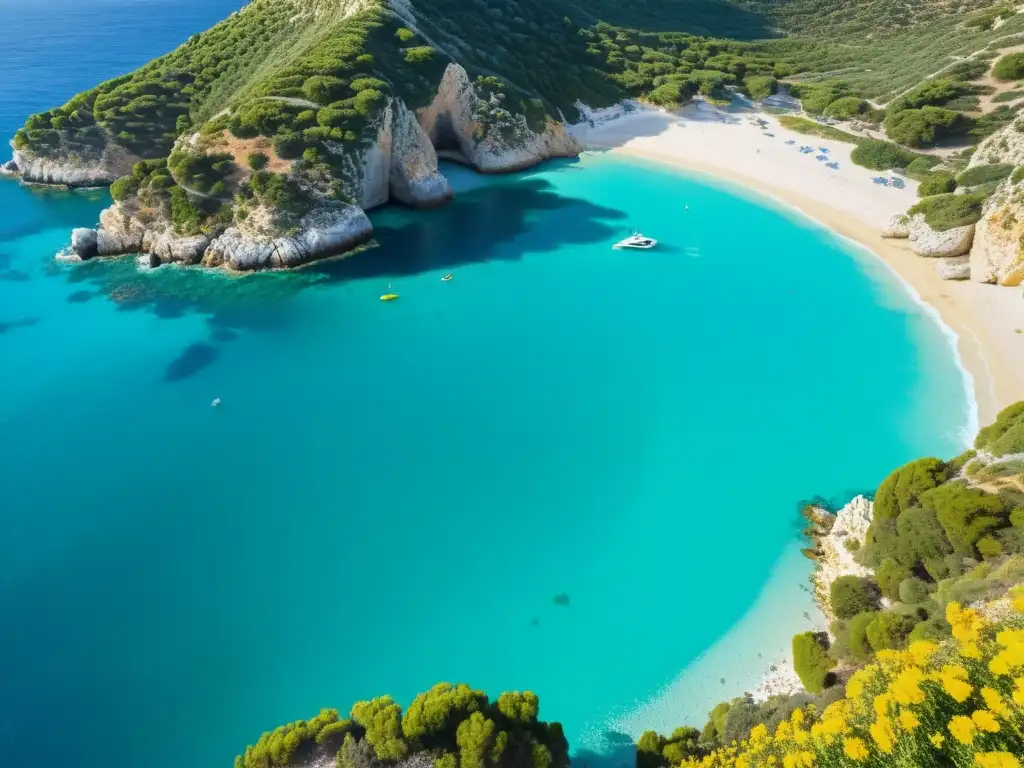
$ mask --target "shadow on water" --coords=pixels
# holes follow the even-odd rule
[[[28,317],[10,321],[0,321],[0,335],[5,335],[11,331],[20,328],[30,327],[36,325],[41,319],[37,317]]]
[[[201,343],[195,343],[188,346],[181,355],[169,364],[164,375],[164,380],[170,382],[179,381],[189,378],[213,363],[220,354],[220,350],[211,344]]]
[[[375,233],[371,246],[347,257],[315,262],[299,270],[234,276],[191,268],[168,267],[140,272],[133,259],[93,260],[83,264],[48,266],[48,271],[79,287],[66,300],[78,304],[101,294],[115,303],[122,312],[144,311],[163,319],[178,318],[195,313],[206,315],[212,342],[231,341],[239,331],[284,331],[292,319],[290,300],[311,288],[321,288],[356,280],[379,279],[383,282],[436,270],[452,271],[461,266],[497,260],[517,260],[525,253],[554,253],[564,245],[605,242],[622,231],[623,212],[557,194],[550,182],[530,173],[506,177],[460,195],[455,203],[429,212],[389,207],[373,214]],[[571,163],[545,165],[545,170],[570,170]]]
[[[580,749],[571,755],[571,762],[572,768],[635,768],[636,760],[636,749],[632,738],[626,734],[614,731],[607,731],[602,734],[602,743],[598,750],[586,749]]]

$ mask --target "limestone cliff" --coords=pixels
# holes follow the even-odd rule
[[[970,252],[970,276],[973,281],[1018,287],[1024,280],[1024,249],[1021,244],[1024,239],[1024,187],[1019,187],[1007,179],[986,202],[981,219],[978,223],[973,245]]]
[[[1020,118],[984,139],[973,154],[969,162],[969,167],[990,164],[1001,164],[1024,165],[1024,134],[1017,127],[1018,122],[1024,118]]]
[[[816,601],[830,622],[835,618],[831,614],[829,593],[832,583],[839,577],[847,575],[870,576],[870,570],[858,564],[854,559],[850,547],[855,549],[863,545],[867,530],[872,521],[873,503],[862,496],[857,496],[841,509],[835,516],[835,520],[828,534],[819,538],[817,542],[820,555],[816,559],[817,567],[812,577]]]
[[[502,107],[503,95],[493,93],[484,99],[469,78],[465,69],[457,64],[449,64],[445,71],[434,101],[419,112],[419,121],[433,146],[453,150],[457,157],[480,172],[501,172],[518,170],[535,165],[545,159],[578,155],[582,150],[580,143],[567,132],[563,124],[549,119],[541,132],[531,129],[525,116],[513,113]]]
[[[116,203],[101,213],[99,228],[93,229],[75,229],[72,234],[72,251],[81,259],[139,253],[150,254],[149,266],[167,263],[223,268],[238,271],[295,267],[311,261],[340,253],[368,239],[372,233],[372,225],[361,208],[351,205],[313,210],[301,220],[296,232],[286,235],[270,236],[234,227],[213,229],[208,233],[190,236],[177,236],[168,222],[162,221],[141,221],[137,213],[121,203]]]
[[[110,145],[96,156],[86,156],[76,153],[70,153],[48,157],[41,157],[27,150],[14,149],[11,163],[15,173],[28,183],[63,185],[71,187],[92,187],[107,186],[119,177],[130,172],[133,164],[140,159],[123,149]]]
[[[917,214],[913,216],[903,215],[893,216],[882,230],[882,237],[897,239],[908,239],[910,247],[918,255],[940,259],[946,259],[963,256],[970,251],[975,231],[974,224],[942,231],[933,230],[927,223],[923,214]]]

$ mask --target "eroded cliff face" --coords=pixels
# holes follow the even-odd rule
[[[101,154],[90,158],[72,154],[53,157],[42,157],[25,150],[14,149],[12,162],[16,174],[29,183],[60,185],[72,187],[94,187],[107,186],[119,177],[131,172],[133,164],[140,159],[123,149],[115,146],[108,146]]]
[[[493,94],[488,101],[481,99],[464,69],[453,63],[446,69],[433,103],[416,115],[401,99],[392,99],[375,120],[375,140],[356,154],[339,144],[328,149],[342,157],[347,195],[359,204],[342,206],[323,198],[301,221],[295,233],[282,234],[273,227],[271,211],[253,210],[231,227],[216,227],[207,234],[184,237],[175,234],[165,212],[155,215],[125,200],[103,212],[98,229],[74,231],[72,250],[81,258],[139,253],[152,254],[151,263],[174,263],[241,270],[293,267],[344,251],[370,238],[372,226],[364,211],[393,200],[416,208],[441,205],[453,196],[449,183],[438,170],[436,146],[455,146],[463,160],[482,172],[510,171],[532,166],[547,158],[577,155],[583,147],[558,123],[550,120],[541,133],[531,130],[524,116],[505,111]],[[129,172],[137,157],[111,155],[89,167],[70,163],[52,167],[30,164],[34,178],[75,185],[108,183]]]
[[[359,201],[362,208],[367,210],[393,200],[414,207],[432,207],[443,204],[452,197],[452,191],[446,178],[438,171],[436,151],[414,114],[401,99],[393,99],[380,115],[376,142],[364,152],[358,172],[360,180]]]
[[[977,224],[973,245],[970,252],[970,278],[976,282],[993,283],[1005,286],[1019,286],[1024,280],[1024,199],[1024,189],[1016,186],[1008,179],[986,202],[981,220]]]
[[[817,568],[812,577],[816,601],[830,622],[835,618],[831,613],[830,598],[830,591],[832,583],[841,576],[852,575],[863,576],[870,575],[870,570],[858,564],[854,559],[850,547],[858,548],[863,544],[873,516],[873,503],[862,496],[857,496],[839,511],[829,533],[818,540],[820,555],[816,560]]]
[[[72,250],[81,259],[143,253],[153,257],[147,262],[151,266],[166,263],[194,265],[238,271],[287,268],[341,253],[368,239],[372,233],[372,225],[361,208],[351,205],[312,211],[301,220],[295,234],[272,236],[233,227],[193,236],[177,236],[168,223],[161,221],[143,223],[129,207],[116,203],[101,214],[99,227],[95,229],[76,229],[72,234]]]
[[[420,124],[434,147],[456,147],[463,160],[480,172],[506,172],[530,167],[548,158],[577,156],[582,150],[580,143],[567,132],[561,123],[549,120],[542,132],[538,133],[530,129],[524,116],[505,111],[497,101],[486,101],[480,98],[465,69],[457,64],[449,64],[444,74],[434,101],[419,113]]]

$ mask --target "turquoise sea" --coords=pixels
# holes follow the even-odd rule
[[[0,752],[6,766],[217,768],[270,726],[387,692],[403,703],[438,680],[465,681],[489,691],[528,687],[540,695],[544,717],[561,720],[582,762],[599,764],[592,751],[615,752],[637,728],[702,722],[709,704],[747,688],[810,613],[797,503],[817,494],[839,502],[876,485],[889,468],[923,454],[952,455],[962,443],[970,408],[948,337],[876,259],[771,203],[692,177],[607,156],[591,155],[514,176],[484,178],[449,167],[459,199],[436,212],[384,209],[374,214],[378,247],[295,273],[232,278],[173,268],[139,273],[131,260],[63,267],[52,260],[74,226],[92,225],[108,200],[106,193],[39,191],[0,181]],[[0,135],[10,136],[24,117],[162,52],[240,4],[225,0],[0,0]],[[635,226],[664,242],[653,252],[615,252],[608,247]],[[380,303],[389,284],[401,300]],[[709,651],[728,663],[708,668]]]

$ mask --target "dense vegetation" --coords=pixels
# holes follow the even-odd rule
[[[235,768],[273,768],[299,764],[317,756],[333,757],[337,768],[385,768],[420,755],[426,760],[414,764],[447,768],[569,768],[568,747],[560,724],[538,721],[539,699],[531,692],[503,693],[492,703],[485,694],[462,684],[455,686],[443,682],[416,697],[405,711],[388,696],[354,704],[347,719],[341,719],[336,709],[324,709],[316,717],[287,724],[264,734],[235,759]]]
[[[807,693],[774,697],[759,703],[745,696],[715,706],[704,729],[678,729],[691,735],[672,750],[656,733],[645,733],[638,744],[638,766],[782,766],[810,768],[814,765],[1020,766],[1001,757],[987,758],[988,752],[1021,754],[1024,744],[1024,592],[1024,461],[1015,455],[1024,450],[1024,402],[1003,410],[993,424],[979,431],[975,449],[948,461],[928,457],[911,462],[887,475],[874,494],[873,519],[862,547],[850,547],[855,559],[870,570],[871,576],[842,576],[831,584],[832,643],[825,633],[804,632],[793,637],[793,665]],[[1005,604],[1008,593],[1019,613],[999,626],[988,626],[978,611],[967,606],[993,601]]]

